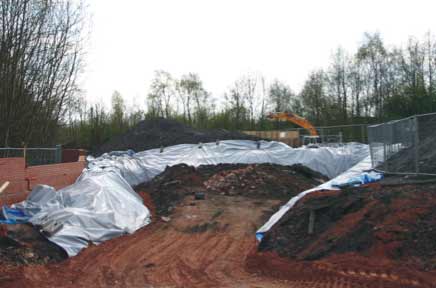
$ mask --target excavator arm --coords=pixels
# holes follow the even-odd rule
[[[310,133],[311,136],[318,136],[318,134],[315,128],[309,121],[302,117],[290,112],[277,112],[269,114],[267,118],[271,120],[278,120],[291,122],[303,128],[307,129]]]

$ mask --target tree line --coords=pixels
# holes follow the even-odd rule
[[[77,91],[76,78],[81,69],[82,49],[82,31],[83,19],[82,7],[76,0],[67,1],[1,0],[0,5],[0,146],[7,146],[38,145],[52,142],[56,138],[58,130],[70,103],[75,97]]]
[[[110,110],[100,104],[90,105],[81,94],[77,84],[77,76],[82,72],[84,11],[79,1],[67,0],[58,1],[12,0],[0,1],[0,146],[47,146],[60,143],[78,147],[93,148],[113,137],[123,133],[142,120],[159,117],[173,119],[201,129],[214,128],[236,130],[277,129],[279,125],[292,125],[274,123],[267,120],[268,113],[276,111],[291,111],[308,119],[316,125],[356,124],[381,122],[417,114],[436,111],[435,71],[436,65],[436,41],[430,32],[420,39],[410,37],[405,45],[387,47],[379,33],[365,33],[360,44],[354,52],[339,48],[333,53],[328,66],[309,73],[300,91],[295,91],[284,81],[267,79],[259,73],[249,73],[235,80],[222,95],[212,95],[197,73],[188,73],[178,78],[165,71],[156,71],[142,105],[133,108],[127,107],[122,95],[116,91],[112,94],[112,104]]]
[[[67,130],[71,135],[65,138],[78,140],[77,145],[93,147],[116,135],[124,132],[141,120],[159,117],[177,120],[200,129],[219,128],[234,130],[265,130],[292,127],[292,124],[280,124],[268,121],[267,116],[269,112],[291,111],[309,119],[314,125],[323,126],[345,124],[371,124],[423,113],[436,112],[435,72],[436,68],[436,42],[431,33],[427,33],[423,39],[409,38],[405,47],[386,47],[380,34],[364,33],[362,42],[353,54],[339,48],[333,53],[328,67],[312,71],[308,76],[300,92],[295,92],[285,82],[277,80],[270,82],[260,74],[247,74],[234,81],[221,97],[216,98],[206,89],[198,74],[190,73],[183,75],[178,79],[166,71],[156,71],[145,100],[146,104],[145,110],[138,109],[127,112],[123,99],[119,92],[114,92],[111,111],[107,111],[100,105],[89,107],[81,103],[80,120],[68,121]]]
[[[88,109],[82,104],[81,119],[68,122],[68,131],[77,131],[68,139],[82,139],[76,144],[88,147],[93,147],[116,135],[124,132],[141,120],[159,117],[177,120],[200,129],[219,128],[234,130],[265,130],[292,127],[292,124],[274,123],[266,119],[269,112],[291,111],[309,119],[314,125],[323,126],[345,124],[371,124],[423,113],[436,112],[435,72],[436,68],[436,41],[429,32],[420,40],[410,37],[405,47],[386,47],[379,33],[365,33],[358,49],[352,54],[339,47],[333,54],[328,67],[310,72],[301,90],[297,94],[285,82],[277,80],[268,83],[266,78],[259,74],[246,74],[237,79],[219,99],[213,97],[204,86],[198,74],[190,73],[183,75],[178,79],[166,71],[156,71],[146,98],[146,106],[144,110],[138,109],[128,112],[120,93],[115,91],[112,100],[112,109],[106,112],[102,106],[97,105]]]

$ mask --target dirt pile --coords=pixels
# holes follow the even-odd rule
[[[222,193],[225,195],[241,195],[262,198],[271,198],[271,196],[282,199],[289,199],[289,191],[303,191],[310,188],[315,183],[319,183],[324,182],[327,178],[320,174],[302,165],[294,165],[290,167],[265,164],[267,165],[249,165],[239,168],[217,172],[203,183],[207,190]],[[312,180],[309,185],[309,179]]]
[[[431,183],[419,185],[375,185],[338,191],[316,192],[308,195],[301,200],[266,234],[259,247],[260,251],[276,252],[280,256],[300,261],[325,261],[344,267],[354,267],[361,261],[360,269],[366,265],[375,269],[381,265],[380,270],[387,269],[405,269],[415,275],[425,275],[415,281],[422,281],[426,277],[436,280],[436,223],[436,183]],[[309,222],[314,218],[313,231],[309,234]],[[404,275],[411,274],[404,271]]]
[[[259,138],[234,131],[230,131],[222,129],[216,130],[198,130],[174,120],[159,118],[158,119],[146,120],[141,121],[133,128],[126,133],[122,135],[114,137],[94,151],[93,154],[100,155],[106,152],[131,149],[137,152],[155,148],[170,146],[180,144],[192,144],[214,142],[217,140],[229,140],[233,139],[244,140],[259,140]]]
[[[49,241],[42,235],[34,227],[29,224],[16,224],[12,225],[0,225],[0,265],[38,264],[44,264],[58,262],[66,259],[67,255],[64,250],[55,244]]]
[[[318,185],[328,178],[302,165],[284,166],[272,164],[233,164],[203,165],[196,168],[183,164],[169,167],[150,182],[138,188],[149,192],[156,208],[157,214],[168,215],[171,211],[185,196],[192,195],[199,192],[205,193],[206,197],[210,194],[219,194],[229,196],[242,196],[257,199],[277,199],[286,201],[297,194]]]

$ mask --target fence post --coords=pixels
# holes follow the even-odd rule
[[[384,134],[383,145],[383,168],[386,173],[388,170],[388,165],[386,159],[387,161],[387,148],[386,148],[388,140],[387,139],[389,136],[391,131],[388,132],[388,128],[390,128],[389,124],[384,123],[383,125],[383,129],[382,129]]]
[[[55,159],[55,163],[61,163],[62,161],[62,147],[59,143],[57,146],[56,144]]]
[[[371,136],[370,129],[372,129],[368,126],[365,128],[367,129],[368,141],[369,148],[371,161],[371,167],[374,168],[375,168],[374,162],[373,145],[371,141],[369,140],[371,139],[370,134]]]
[[[418,116],[415,116],[414,120],[415,128],[415,136],[414,134],[415,139],[414,143],[415,149],[414,148],[415,156],[415,173],[418,174],[419,172],[419,129]]]
[[[25,166],[25,167],[29,166],[27,164],[27,147],[26,143],[23,147],[23,155]]]
[[[361,139],[362,143],[365,143],[365,136],[364,132],[365,128],[364,130],[364,126],[362,123],[361,128]]]

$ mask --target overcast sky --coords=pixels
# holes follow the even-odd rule
[[[340,46],[351,52],[355,51],[363,37],[364,32],[380,32],[386,45],[404,44],[409,36],[423,37],[428,30],[436,34],[436,1],[414,0],[407,1],[391,0],[354,1],[350,0],[282,0],[215,0],[88,0],[92,21],[90,36],[87,47],[86,67],[81,84],[87,99],[92,102],[102,101],[108,105],[113,91],[119,90],[129,104],[143,105],[154,70],[163,69],[178,77],[183,73],[194,72],[199,74],[206,88],[217,98],[240,76],[248,72],[260,72],[269,80],[278,79],[287,82],[295,92],[299,90],[310,71],[328,66],[333,50]]]

